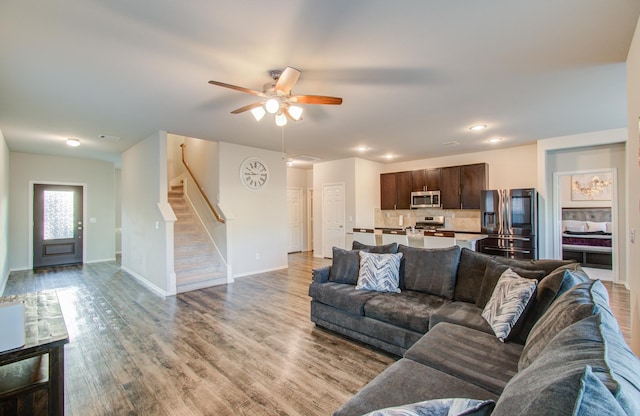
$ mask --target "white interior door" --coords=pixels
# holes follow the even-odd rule
[[[323,257],[332,258],[332,248],[335,247],[345,248],[345,231],[344,227],[345,217],[344,184],[332,184],[323,186],[323,210],[322,214],[323,232]]]
[[[287,193],[288,221],[288,253],[302,251],[302,189],[296,188],[288,188]]]

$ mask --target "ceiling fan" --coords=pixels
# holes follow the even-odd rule
[[[287,67],[283,70],[274,70],[269,73],[274,80],[265,84],[262,91],[254,90],[217,81],[209,81],[209,84],[215,85],[258,96],[263,98],[262,100],[239,108],[230,112],[233,114],[239,114],[250,110],[256,120],[260,121],[267,112],[275,115],[275,121],[278,126],[284,126],[287,122],[287,118],[296,121],[300,120],[304,109],[296,104],[309,104],[340,105],[342,102],[342,98],[336,97],[313,95],[293,95],[292,90],[301,74],[299,70],[291,67]]]

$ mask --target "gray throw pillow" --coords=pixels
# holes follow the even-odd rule
[[[402,260],[400,273],[401,285],[401,289],[404,289],[426,293],[442,297],[448,299],[453,299],[456,275],[460,257],[460,247],[456,246],[440,249],[432,249],[418,248],[400,245],[398,251],[404,255]]]
[[[332,265],[329,274],[329,282],[342,283],[356,285],[358,278],[360,260],[359,253],[360,250],[347,250],[336,247],[333,247],[333,256]]]
[[[454,300],[471,303],[475,304],[480,290],[487,263],[491,260],[491,256],[465,248],[461,248],[461,253],[460,260],[457,272]]]
[[[576,285],[555,301],[533,327],[528,337],[518,364],[519,371],[529,366],[540,354],[549,343],[557,334],[570,325],[596,313],[600,310],[600,306],[608,308],[608,292],[599,280]]]
[[[384,245],[367,245],[362,243],[358,241],[353,241],[352,245],[352,249],[357,250],[363,250],[372,253],[384,254],[387,253],[397,253],[398,249],[398,243],[394,242]]]
[[[571,263],[559,267],[543,278],[538,284],[535,295],[530,307],[515,326],[508,340],[512,340],[520,344],[524,344],[533,326],[550,306],[553,301],[561,294],[580,282],[589,280],[579,263]],[[580,280],[573,275],[586,276],[585,280]]]
[[[523,278],[541,280],[545,274],[545,272],[541,270],[528,270],[515,267],[500,263],[494,260],[490,260],[487,264],[480,289],[480,292],[475,305],[483,309],[491,297],[491,296],[500,277],[506,270],[510,268]]]

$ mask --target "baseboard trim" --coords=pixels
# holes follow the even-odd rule
[[[271,268],[265,269],[249,272],[247,273],[237,274],[232,277],[236,278],[250,276],[258,274],[270,272],[279,270],[286,269],[288,268],[288,264],[284,265],[278,266]]]
[[[170,296],[168,293],[150,282],[140,275],[126,267],[121,265],[121,269],[145,286],[160,295],[164,297]]]

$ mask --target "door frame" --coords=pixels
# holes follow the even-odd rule
[[[82,259],[82,263],[84,265],[87,246],[87,209],[87,183],[66,182],[52,181],[30,180],[28,193],[29,199],[29,209],[28,216],[29,224],[28,247],[29,252],[28,257],[28,268],[33,270],[33,264],[34,242],[33,236],[34,230],[34,184],[52,185],[73,186],[82,187],[83,195],[83,210],[82,214],[83,218]]]
[[[612,278],[614,283],[627,283],[620,280],[620,247],[619,242],[620,234],[625,231],[620,227],[618,211],[618,185],[617,168],[597,168],[595,169],[553,172],[553,185],[552,222],[551,226],[552,232],[552,244],[551,251],[554,258],[562,259],[562,232],[561,228],[562,220],[562,193],[561,178],[566,176],[607,172],[612,174],[613,179],[612,190],[611,213],[611,221],[614,227],[614,231],[612,237]]]

